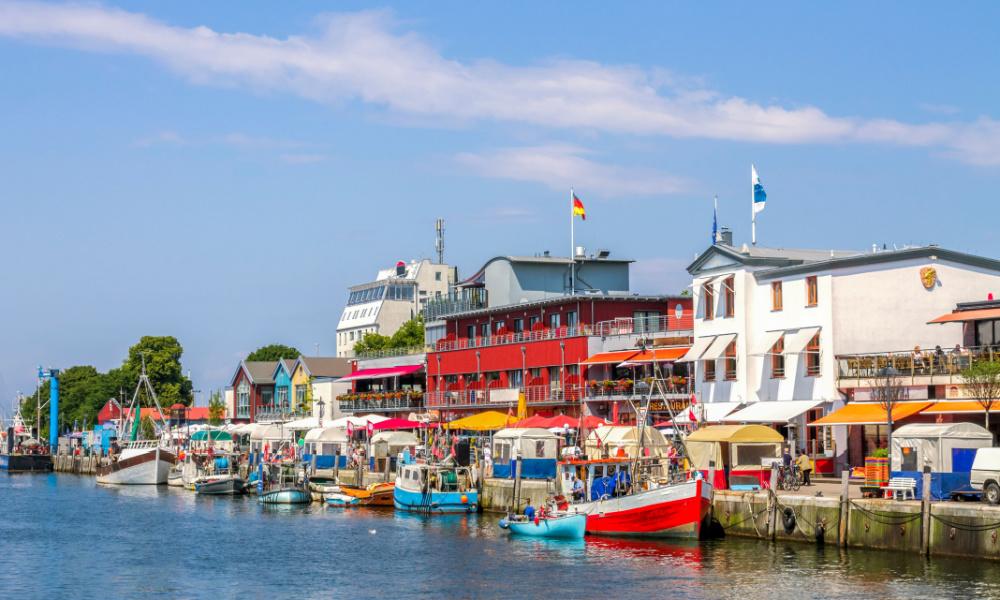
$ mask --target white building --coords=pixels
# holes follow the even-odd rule
[[[821,447],[840,456],[846,451],[847,427],[806,427],[807,423],[844,404],[845,393],[838,383],[837,356],[920,348],[951,347],[963,340],[960,328],[927,325],[928,321],[952,309],[959,302],[1000,290],[1000,261],[966,254],[934,246],[864,252],[771,249],[718,243],[707,249],[687,268],[693,279],[695,344],[683,360],[694,362],[698,395],[704,403],[732,402],[742,406],[726,415],[725,421],[775,424],[800,447]]]
[[[353,346],[370,332],[390,336],[405,323],[417,315],[429,299],[442,296],[448,292],[449,284],[455,284],[456,273],[453,267],[424,260],[412,261],[408,264],[401,261],[393,268],[379,271],[374,281],[350,287],[348,300],[337,327],[337,357],[354,357]]]

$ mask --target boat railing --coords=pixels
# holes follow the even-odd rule
[[[154,449],[161,445],[158,440],[135,440],[133,441],[126,441],[121,444],[121,449]]]

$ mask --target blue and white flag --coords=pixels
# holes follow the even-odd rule
[[[717,210],[717,197],[716,195],[714,203],[713,217],[712,236],[711,240],[712,246],[718,242],[718,233]]]
[[[753,215],[764,210],[766,201],[766,194],[754,165],[751,166],[752,172],[753,209]]]

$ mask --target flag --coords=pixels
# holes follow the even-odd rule
[[[718,239],[718,233],[717,210],[717,195],[714,202],[713,215],[713,221],[711,243],[713,245],[717,243]]]
[[[348,438],[354,437],[353,436],[354,430],[352,422],[348,419],[346,426],[346,433]]]
[[[689,407],[688,420],[693,423],[697,423],[697,418],[694,411],[694,408],[697,403],[697,398],[693,393],[691,396],[691,402]]]
[[[765,209],[766,194],[754,165],[752,165],[752,179],[753,201],[753,214],[758,213]]]
[[[581,200],[574,193],[572,196],[573,203],[572,210],[574,216],[580,216],[585,222],[586,216],[585,208]]]
[[[368,421],[366,426],[369,437],[373,434],[374,430],[374,423],[370,421]]]

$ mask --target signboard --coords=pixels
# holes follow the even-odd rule
[[[489,390],[489,401],[497,403],[517,403],[519,398],[519,388],[500,388],[498,389],[493,389]]]

